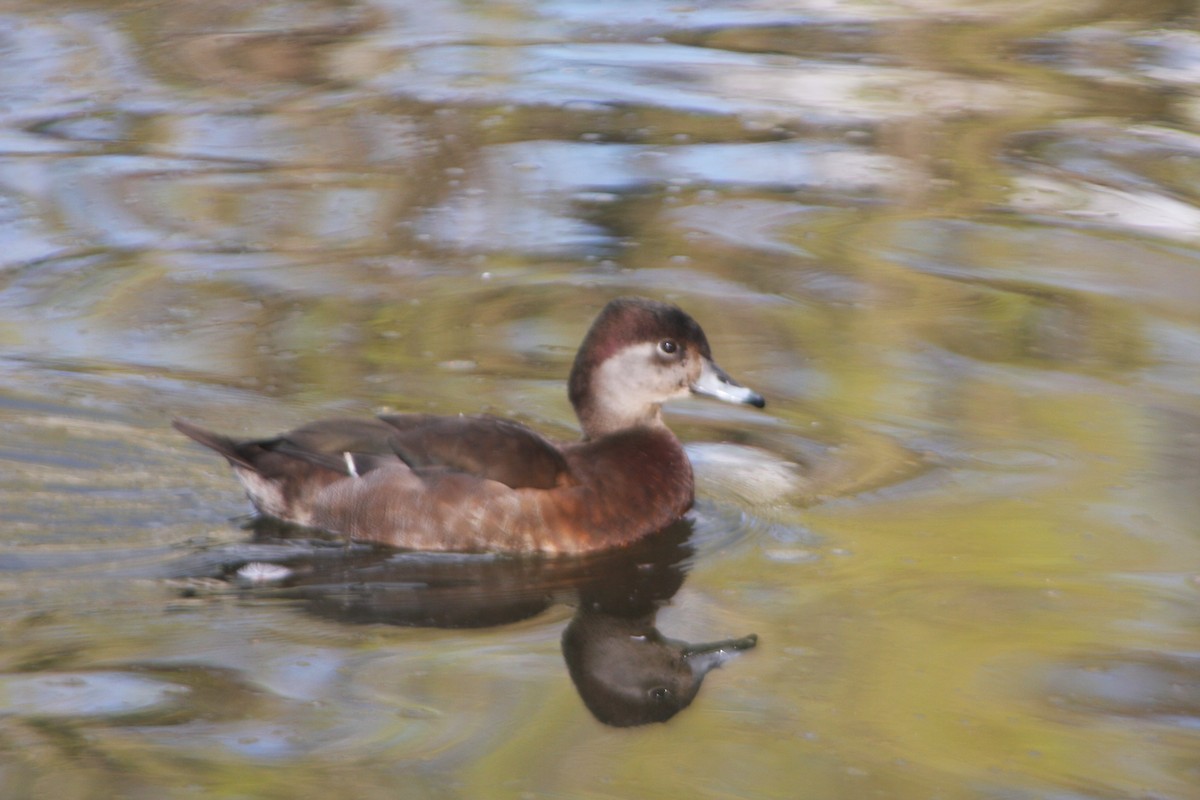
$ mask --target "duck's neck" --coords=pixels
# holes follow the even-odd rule
[[[657,404],[652,405],[624,406],[618,403],[590,401],[580,404],[576,409],[585,440],[593,440],[625,430],[641,427],[656,428],[666,428],[661,416],[661,405]]]

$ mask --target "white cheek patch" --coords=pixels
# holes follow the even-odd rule
[[[656,406],[669,399],[687,396],[689,392],[689,383],[684,363],[665,361],[657,356],[657,345],[651,341],[625,347],[603,362],[598,369],[592,384],[594,392],[604,408],[612,410],[622,417],[642,417],[651,406]]]

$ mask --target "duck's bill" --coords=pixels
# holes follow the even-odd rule
[[[710,397],[730,403],[746,404],[761,408],[765,407],[765,399],[759,394],[735,381],[711,360],[704,358],[700,376],[690,387],[694,394]]]

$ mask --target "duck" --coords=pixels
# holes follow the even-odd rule
[[[702,326],[675,304],[638,297],[622,297],[606,303],[585,334],[568,376],[568,396],[582,429],[578,441],[557,442],[516,421],[489,415],[384,414],[373,418],[325,418],[270,438],[236,439],[177,418],[175,429],[226,458],[260,516],[360,542],[404,550],[559,555],[582,554],[627,546],[682,519],[694,502],[693,470],[682,445],[662,419],[662,404],[691,394],[763,409],[764,397],[733,379],[716,364]]]

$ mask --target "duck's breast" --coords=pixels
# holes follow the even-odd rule
[[[670,525],[686,512],[693,503],[693,476],[690,463],[680,443],[669,430],[664,427],[635,429],[566,448],[564,455],[580,486],[562,493],[568,497],[558,504],[569,511],[561,525],[572,530],[572,539],[582,545],[581,549],[596,549],[625,544]]]

